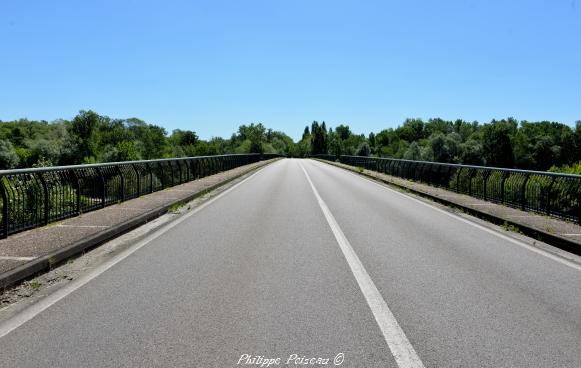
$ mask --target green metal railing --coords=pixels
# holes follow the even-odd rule
[[[338,161],[348,165],[360,167],[398,177],[418,181],[485,200],[502,204],[524,210],[543,214],[573,221],[581,225],[581,175],[511,169],[408,160],[357,156],[350,156],[316,155],[312,157],[333,161]]]
[[[220,172],[263,160],[278,157],[272,154],[239,154],[235,155],[205,156],[180,158],[67,166],[9,170],[0,170],[0,237],[6,238],[10,234],[44,225],[130,199]]]

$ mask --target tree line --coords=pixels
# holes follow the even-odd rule
[[[302,138],[298,143],[301,151],[313,154],[349,155],[388,157],[403,159],[417,160],[545,171],[547,170],[581,174],[581,121],[577,121],[574,128],[558,122],[541,121],[539,122],[519,121],[513,118],[494,120],[486,124],[460,120],[450,121],[437,118],[426,121],[420,119],[408,119],[400,126],[367,135],[353,133],[347,125],[339,125],[335,129],[326,127],[325,123],[314,122],[305,128]]]
[[[207,140],[200,139],[195,131],[175,129],[170,135],[162,126],[147,123],[137,118],[115,119],[100,115],[92,111],[82,111],[71,120],[59,120],[49,123],[45,121],[31,121],[26,119],[4,122],[0,121],[0,169],[48,166],[151,159],[236,153],[276,153],[289,155],[294,143],[292,139],[284,133],[268,129],[262,124],[243,125],[228,139],[218,137]]]
[[[175,130],[169,135],[162,126],[149,124],[137,118],[114,119],[89,111],[82,111],[71,120],[58,120],[53,122],[21,120],[0,122],[0,169],[134,160],[236,153],[276,153],[289,156],[300,157],[317,154],[374,156],[536,170],[549,170],[581,174],[581,121],[577,121],[574,128],[562,123],[546,121],[535,122],[519,121],[513,118],[494,120],[485,124],[461,120],[449,121],[437,118],[425,121],[421,119],[406,119],[402,125],[366,135],[352,132],[348,125],[342,124],[333,128],[315,121],[304,129],[301,139],[297,143],[283,132],[268,129],[262,123],[242,125],[230,138],[217,137],[202,141],[193,130]]]

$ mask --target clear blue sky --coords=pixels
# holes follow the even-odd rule
[[[177,128],[194,130],[203,138],[214,136],[229,137],[241,123],[259,122],[297,138],[312,120],[325,121],[330,127],[347,122],[354,131],[367,133],[399,125],[407,117],[478,120],[482,122],[510,116],[523,120],[555,120],[571,125],[581,118],[581,4],[571,0],[340,1],[298,0],[170,1],[87,1],[1,0],[0,5],[0,120],[72,118],[80,109],[92,109],[101,114],[119,118],[138,117],[171,130]]]

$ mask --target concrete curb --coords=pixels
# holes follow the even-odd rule
[[[379,178],[365,172],[361,172],[355,167],[343,164],[339,164],[325,160],[315,159],[318,161],[335,166],[383,183],[402,189],[447,206],[459,209],[471,215],[495,224],[500,225],[506,224],[511,225],[519,229],[523,234],[535,239],[546,243],[566,251],[577,255],[581,255],[581,246],[577,243],[570,241],[570,240],[518,222],[488,213],[469,207],[411,188],[386,180]]]
[[[54,266],[63,262],[83,252],[91,249],[155,219],[167,213],[170,208],[176,205],[184,204],[198,197],[216,189],[230,182],[273,163],[277,159],[266,161],[262,164],[252,168],[212,186],[198,192],[192,194],[185,198],[174,201],[168,204],[158,207],[136,217],[111,227],[107,229],[43,256],[21,265],[13,269],[0,274],[0,291],[16,284],[42,272],[49,270]]]

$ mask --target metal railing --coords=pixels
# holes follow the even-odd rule
[[[76,216],[82,213],[102,208],[107,206],[230,169],[279,156],[271,154],[238,154],[234,155],[206,156],[96,164],[9,170],[0,170],[0,237],[4,238],[13,233],[45,225],[52,222]]]
[[[312,157],[333,161],[338,161],[348,165],[360,167],[398,177],[418,181],[492,202],[499,203],[524,210],[543,214],[573,221],[581,225],[581,175],[499,168],[396,159],[353,156],[316,155]]]

